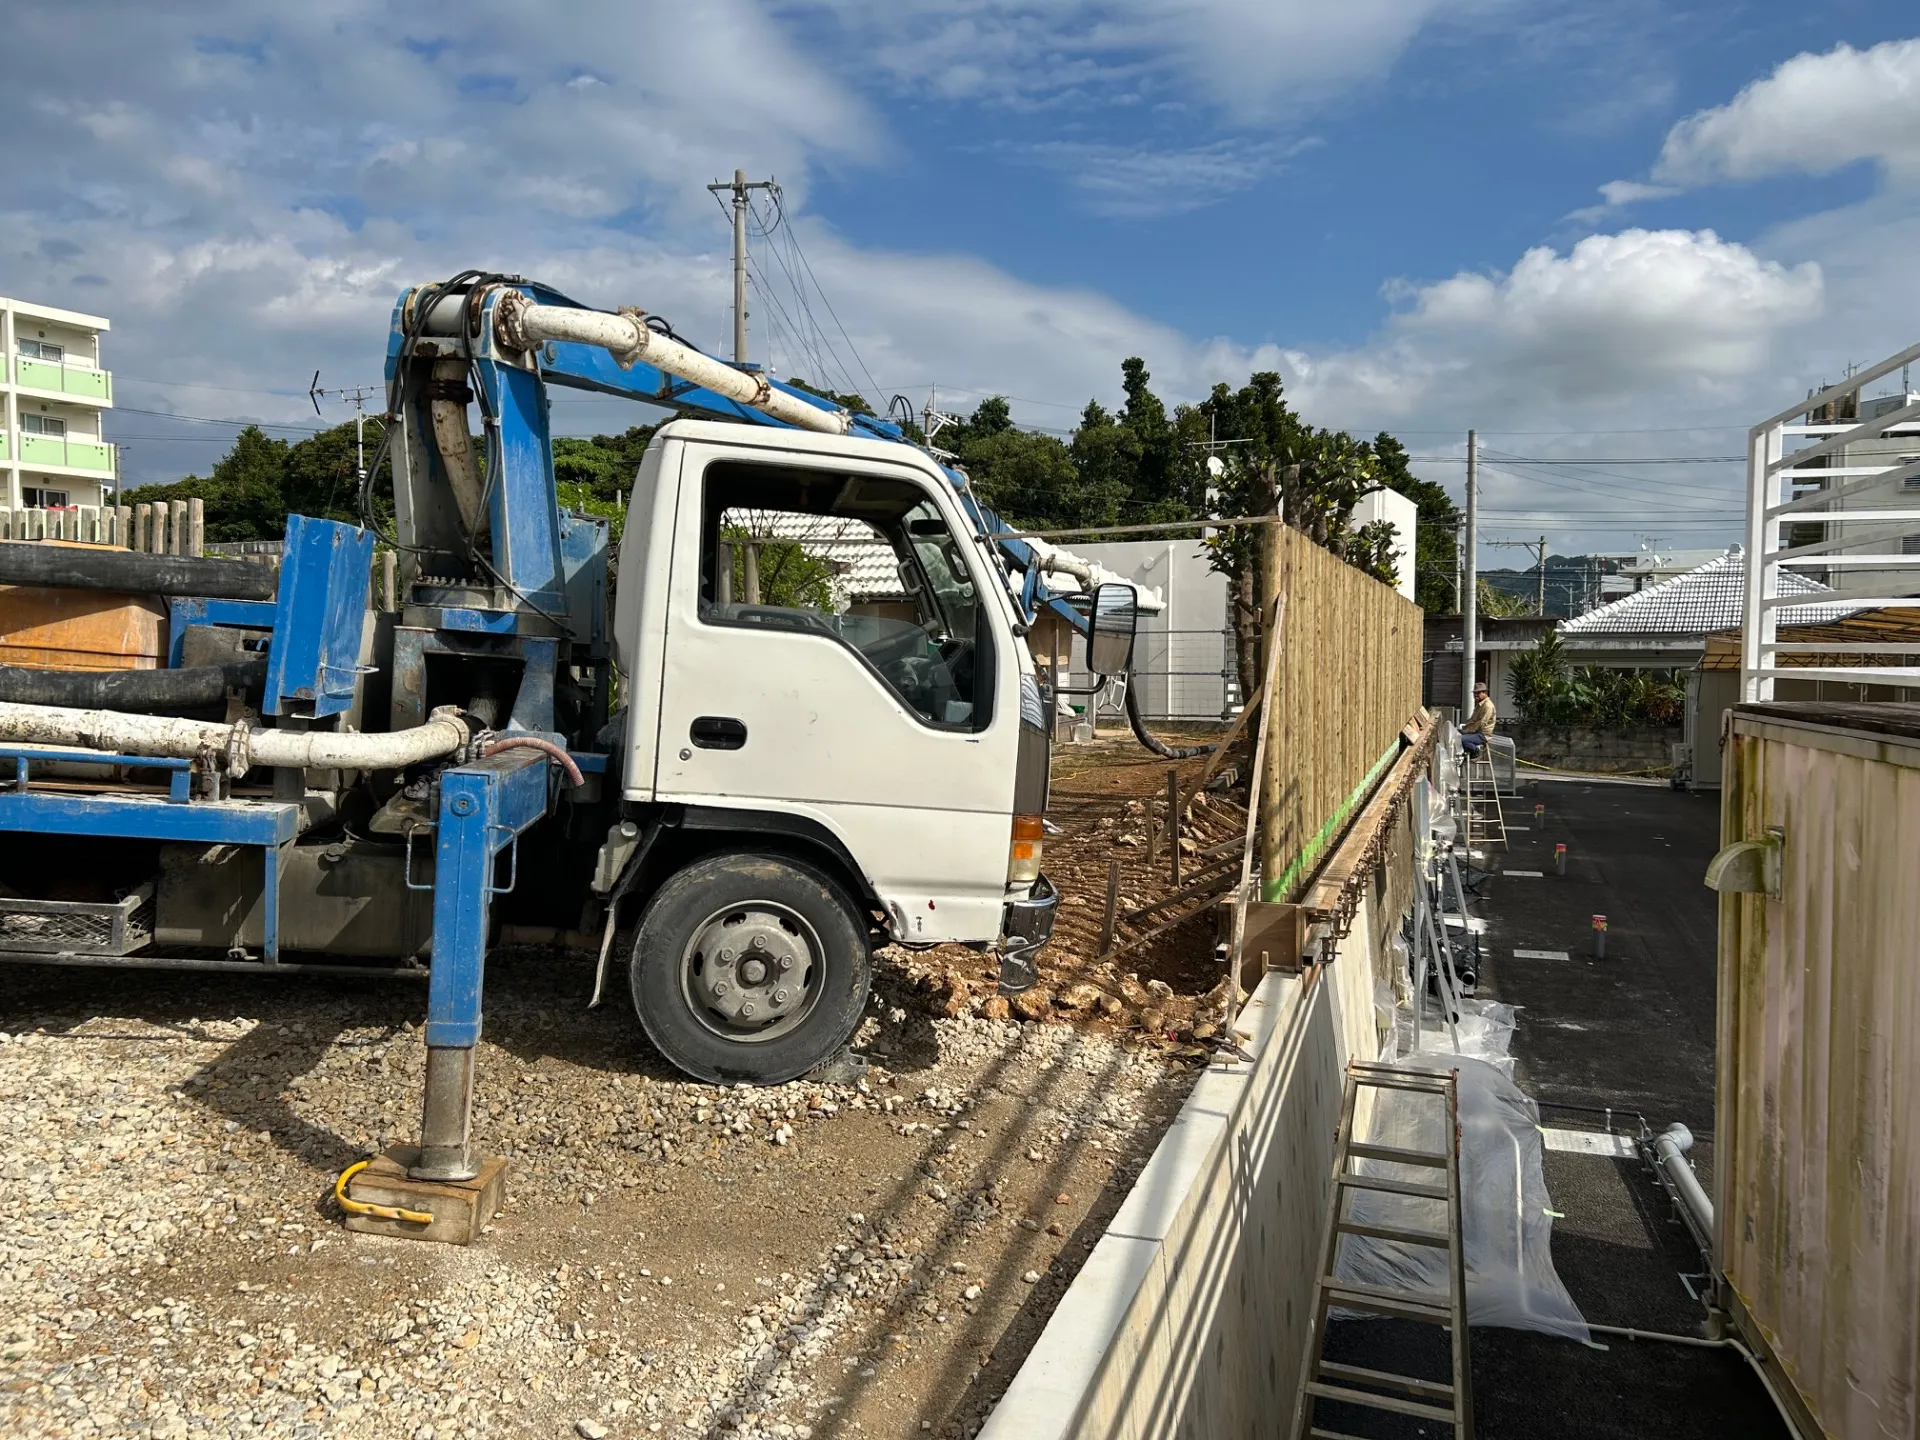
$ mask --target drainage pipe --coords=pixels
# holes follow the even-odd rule
[[[1802,1434],[1781,1394],[1756,1353],[1746,1344],[1734,1337],[1707,1338],[1587,1322],[1587,1329],[1594,1334],[1603,1334],[1634,1341],[1657,1342],[1704,1349],[1729,1349],[1740,1355],[1752,1369],[1779,1413],[1785,1427],[1794,1440],[1802,1440]]]
[[[1690,1228],[1705,1254],[1710,1255],[1714,1225],[1714,1208],[1686,1157],[1694,1141],[1686,1125],[1676,1122],[1652,1140],[1650,1147],[1652,1164],[1665,1180],[1685,1211]]]
[[[204,709],[222,704],[230,691],[257,691],[265,684],[266,659],[171,669],[106,670],[66,670],[0,665],[0,702],[41,706],[58,706],[131,712]]]
[[[165,555],[108,549],[23,542],[0,543],[0,584],[258,601],[276,599],[278,578],[269,567],[254,562]]]
[[[55,746],[64,745],[122,754],[191,759],[210,752],[226,756],[229,773],[238,779],[254,766],[358,770],[394,770],[446,756],[468,743],[470,729],[453,707],[438,708],[424,724],[409,729],[380,733],[349,733],[255,728],[244,722],[228,725],[102,710],[0,703],[0,740]]]
[[[833,434],[848,434],[852,419],[845,409],[822,409],[774,388],[764,374],[740,370],[649,328],[638,309],[615,313],[537,304],[517,291],[508,291],[496,306],[496,338],[505,349],[528,351],[548,342],[579,343],[606,349],[623,369],[641,361],[800,429]]]

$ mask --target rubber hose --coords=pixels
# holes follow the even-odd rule
[[[253,562],[25,542],[0,542],[0,584],[258,601],[275,599],[279,583],[270,567]]]
[[[137,713],[211,708],[223,704],[230,691],[258,691],[264,684],[268,661],[262,659],[217,665],[171,669],[98,670],[58,670],[0,665],[0,702],[73,707]]]
[[[1146,749],[1167,759],[1180,760],[1196,758],[1212,754],[1218,747],[1213,745],[1191,746],[1170,746],[1149,731],[1139,710],[1137,695],[1137,676],[1129,673],[1125,689],[1125,709],[1130,726],[1136,739]]]

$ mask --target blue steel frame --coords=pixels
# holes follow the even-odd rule
[[[247,601],[182,597],[169,600],[168,668],[180,668],[183,664],[183,647],[187,629],[200,625],[221,626],[273,630],[278,612],[277,604],[271,601]]]
[[[519,835],[548,813],[552,783],[547,757],[539,752],[515,751],[443,771],[435,847],[434,920],[425,1044],[433,1048],[471,1048],[481,1035],[481,999],[491,897],[512,889],[512,877],[505,886],[494,886],[497,856],[511,849],[516,872]]]
[[[508,289],[516,289],[540,304],[591,309],[538,282],[491,286],[467,338],[472,364],[501,423],[500,483],[490,490],[493,568],[547,613],[568,615],[574,638],[587,640],[592,617],[572,613],[566,592],[569,567],[564,559],[545,398],[547,384],[600,392],[706,417],[775,428],[792,428],[761,411],[677,379],[641,360],[625,370],[601,347],[568,342],[547,343],[538,350],[533,371],[495,349],[494,309]],[[1026,573],[1021,598],[1029,623],[1051,596],[1028,545],[1014,537],[993,540],[1000,554]],[[963,472],[942,465],[978,535],[1001,535],[1008,527],[996,513],[978,503]],[[387,370],[390,383],[401,366],[406,340],[405,317],[412,290],[402,293],[391,316]],[[851,415],[850,434],[907,445],[915,444],[898,426],[870,415]],[[841,409],[834,402],[771,378],[772,389],[830,414]],[[1084,629],[1084,618],[1074,615],[1073,622]]]
[[[260,848],[264,870],[262,955],[267,965],[277,964],[279,884],[285,849],[297,836],[301,805],[261,801],[191,801],[189,795],[192,761],[131,756],[84,750],[6,748],[0,749],[0,759],[13,763],[14,779],[11,788],[0,792],[0,831],[252,846]],[[171,772],[167,798],[118,794],[88,795],[35,792],[30,788],[33,763],[77,763],[160,769]]]

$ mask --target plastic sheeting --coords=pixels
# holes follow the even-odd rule
[[[1512,1081],[1506,1048],[1513,1026],[1513,1007],[1467,1000],[1457,1022],[1461,1047],[1480,1054],[1428,1052],[1382,1059],[1412,1070],[1457,1071],[1462,1218],[1469,1323],[1531,1330],[1586,1341],[1588,1327],[1551,1263],[1551,1204],[1542,1171],[1543,1144],[1536,1105]],[[1450,1290],[1446,1249],[1349,1235],[1342,1243],[1337,1273],[1342,1280],[1445,1295]],[[1356,1140],[1437,1153],[1445,1148],[1444,1104],[1431,1094],[1361,1089],[1370,1102],[1355,1119]],[[1428,1231],[1445,1229],[1445,1204],[1431,1199],[1354,1190],[1348,1207],[1351,1219],[1376,1226]],[[1432,1183],[1432,1169],[1383,1161],[1355,1160],[1354,1169],[1384,1178]],[[1402,1044],[1411,1033],[1411,1017],[1401,1010],[1395,1031]]]

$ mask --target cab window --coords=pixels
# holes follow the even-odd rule
[[[992,640],[962,546],[930,496],[905,479],[723,461],[708,468],[703,483],[700,616],[708,624],[761,627],[839,644],[859,658],[921,722],[940,728],[982,730],[991,716]]]

